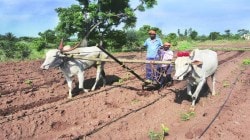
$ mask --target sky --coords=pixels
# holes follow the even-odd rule
[[[137,18],[137,22],[136,27],[137,29],[144,25],[148,25],[160,28],[165,34],[175,32],[175,34],[179,28],[183,33],[185,29],[191,28],[199,32],[199,34],[209,34],[210,32],[217,31],[222,33],[229,28],[234,33],[236,33],[238,29],[250,29],[250,0],[158,0],[158,5],[154,6],[154,8],[146,10],[145,12],[136,12]],[[58,22],[57,12],[55,12],[55,8],[62,7],[68,7],[72,4],[77,4],[76,0],[0,0],[0,34],[4,34],[10,32],[17,36],[38,36],[38,32],[42,32],[48,29],[54,29]],[[131,0],[131,5],[135,6],[139,0]]]

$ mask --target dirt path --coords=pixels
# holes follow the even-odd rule
[[[249,84],[250,67],[241,67],[242,60],[250,56],[250,52],[218,52],[220,63],[217,76],[217,91],[218,95],[213,97],[205,90],[195,110],[195,116],[188,121],[181,121],[180,114],[187,112],[191,104],[189,99],[185,92],[185,82],[179,83],[169,89],[164,89],[159,93],[156,91],[141,91],[141,83],[117,65],[113,63],[107,63],[105,67],[108,78],[108,86],[104,87],[100,87],[96,91],[88,93],[79,93],[71,100],[67,100],[67,87],[64,79],[59,70],[54,69],[47,71],[42,71],[38,69],[42,61],[37,61],[2,63],[0,65],[1,74],[0,85],[1,94],[0,103],[0,139],[73,139],[82,138],[87,135],[86,139],[96,140],[101,139],[148,139],[148,134],[150,130],[159,131],[162,123],[170,128],[168,139],[193,139],[197,138],[212,119],[225,99],[232,87],[234,88],[232,95],[222,112],[208,131],[204,134],[203,139],[246,139],[250,136],[248,132],[249,126],[248,111],[249,105],[249,91],[247,88]],[[86,87],[90,88],[94,81],[95,73],[95,69],[91,69],[86,72]],[[141,75],[145,75],[141,64],[130,64],[128,65]],[[140,58],[140,54],[135,53],[117,55],[122,58]],[[240,72],[240,76],[235,85],[232,83]],[[118,82],[119,78],[128,79],[122,81]]]

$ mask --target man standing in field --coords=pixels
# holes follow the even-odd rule
[[[145,41],[144,46],[145,47],[147,48],[147,52],[146,57],[147,60],[158,60],[160,59],[159,48],[160,50],[161,46],[163,46],[162,42],[160,38],[156,36],[156,31],[152,30],[151,31],[150,29],[149,34],[150,37]],[[146,82],[151,83],[158,78],[157,74],[152,70],[157,69],[157,65],[150,64],[146,64]]]

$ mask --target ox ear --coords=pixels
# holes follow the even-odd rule
[[[192,65],[197,65],[195,66],[201,67],[203,63],[204,62],[197,60],[193,60],[195,61],[191,62]]]

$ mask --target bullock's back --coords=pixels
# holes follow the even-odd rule
[[[106,56],[108,56],[103,52],[99,49],[99,48],[95,46],[90,46],[92,47],[80,47],[73,50],[68,53],[79,53],[79,55],[84,55],[82,56],[87,55],[91,55],[100,54]]]
[[[214,51],[206,49],[207,50],[193,50],[195,51],[194,55],[193,60],[197,60],[202,62],[203,63],[202,66],[202,71],[206,73],[206,76],[209,76],[213,74],[216,70],[218,66],[218,60],[217,53]]]
[[[84,58],[107,58],[107,55],[97,47],[95,46],[91,46],[93,47],[84,47],[76,48],[75,50],[68,52],[71,53],[77,53],[74,55],[78,55]],[[97,61],[92,61],[80,59],[77,59],[77,61],[82,63],[83,67],[83,69],[87,69],[93,66],[93,65],[100,64],[104,63],[105,62]]]
[[[99,57],[97,58],[107,58],[107,55],[101,50],[97,47],[96,46],[93,46],[89,47],[80,47],[73,50],[67,53],[73,53],[75,55],[79,55],[83,57],[88,57],[95,58]]]

